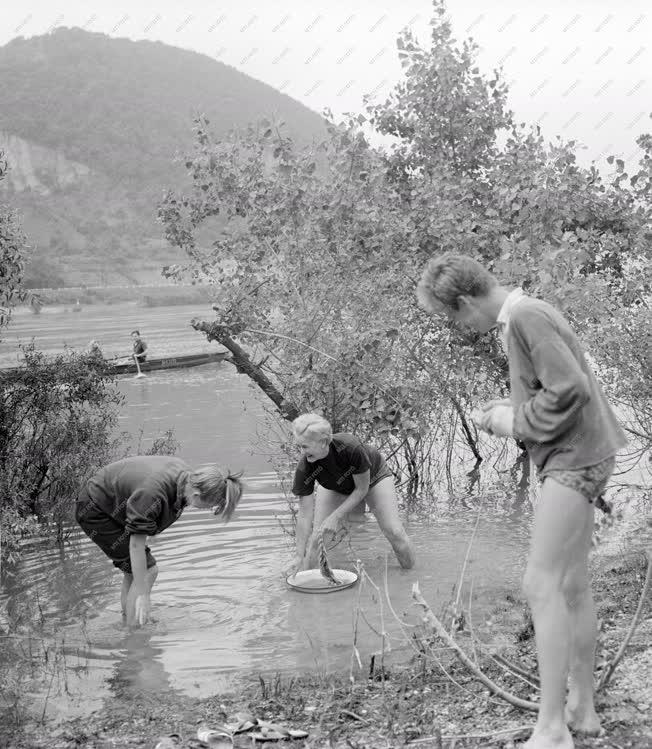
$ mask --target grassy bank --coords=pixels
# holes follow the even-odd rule
[[[378,749],[410,745],[427,749],[438,747],[513,747],[526,737],[533,722],[533,713],[523,712],[489,694],[442,644],[422,634],[414,638],[415,652],[408,665],[381,670],[378,657],[353,669],[354,682],[349,673],[268,678],[253,677],[243,690],[198,701],[177,693],[166,700],[157,694],[118,695],[92,716],[53,727],[41,726],[28,732],[15,729],[2,745],[23,749],[83,747],[87,749],[154,747],[159,736],[177,732],[185,738],[184,746],[199,746],[195,739],[198,725],[214,726],[239,713],[309,732],[309,739],[278,743],[304,749]],[[652,689],[649,676],[652,671],[652,624],[649,607],[607,689],[599,694],[598,709],[605,731],[603,737],[576,737],[577,749],[637,749],[652,746]],[[594,561],[594,584],[601,628],[597,659],[598,669],[615,653],[630,624],[640,596],[646,565],[643,537],[624,554]],[[473,622],[477,638],[499,644],[500,655],[530,672],[536,671],[531,627],[520,598],[505,596],[485,622]],[[506,671],[487,653],[477,652],[478,661],[485,673],[522,698],[532,699],[534,688]],[[469,620],[454,637],[471,654]],[[252,739],[245,733],[235,738],[235,747],[253,747]]]

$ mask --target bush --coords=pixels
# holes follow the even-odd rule
[[[61,541],[65,521],[71,519],[75,498],[82,482],[101,465],[113,459],[120,440],[114,436],[118,412],[122,399],[103,360],[88,355],[69,352],[49,358],[29,347],[24,349],[25,362],[22,368],[0,372],[0,495],[2,499],[2,558],[7,561],[13,559],[20,539],[37,528],[52,530]]]

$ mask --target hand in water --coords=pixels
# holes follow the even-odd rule
[[[134,624],[142,626],[146,624],[150,620],[151,606],[150,597],[148,593],[138,594],[135,600],[134,609]]]
[[[302,556],[296,555],[290,564],[286,566],[284,570],[284,574],[287,578],[288,576],[295,577],[293,576],[304,567],[303,562],[304,560]]]

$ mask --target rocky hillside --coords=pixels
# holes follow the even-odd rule
[[[173,251],[165,245],[156,217],[156,204],[165,188],[183,185],[184,170],[174,157],[185,152],[192,144],[192,118],[198,111],[207,115],[215,132],[220,133],[264,117],[282,118],[296,140],[307,141],[323,135],[322,117],[287,96],[207,56],[148,41],[134,42],[76,29],[59,29],[48,35],[28,39],[16,38],[0,49],[0,150],[5,150],[12,169],[0,186],[0,198],[20,210],[32,252],[28,278],[32,286],[146,282],[157,279],[160,267],[174,259]]]

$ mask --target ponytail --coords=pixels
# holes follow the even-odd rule
[[[196,469],[189,478],[192,485],[199,493],[203,506],[212,507],[214,515],[219,516],[226,522],[231,518],[242,496],[244,486],[241,480],[242,472],[233,475],[228,468],[225,472],[215,464],[208,464]]]
[[[224,522],[228,522],[236,509],[242,496],[244,486],[241,480],[242,472],[233,475],[227,468],[227,474],[225,478],[224,500],[221,506],[219,504],[214,510],[214,514],[221,516]]]

